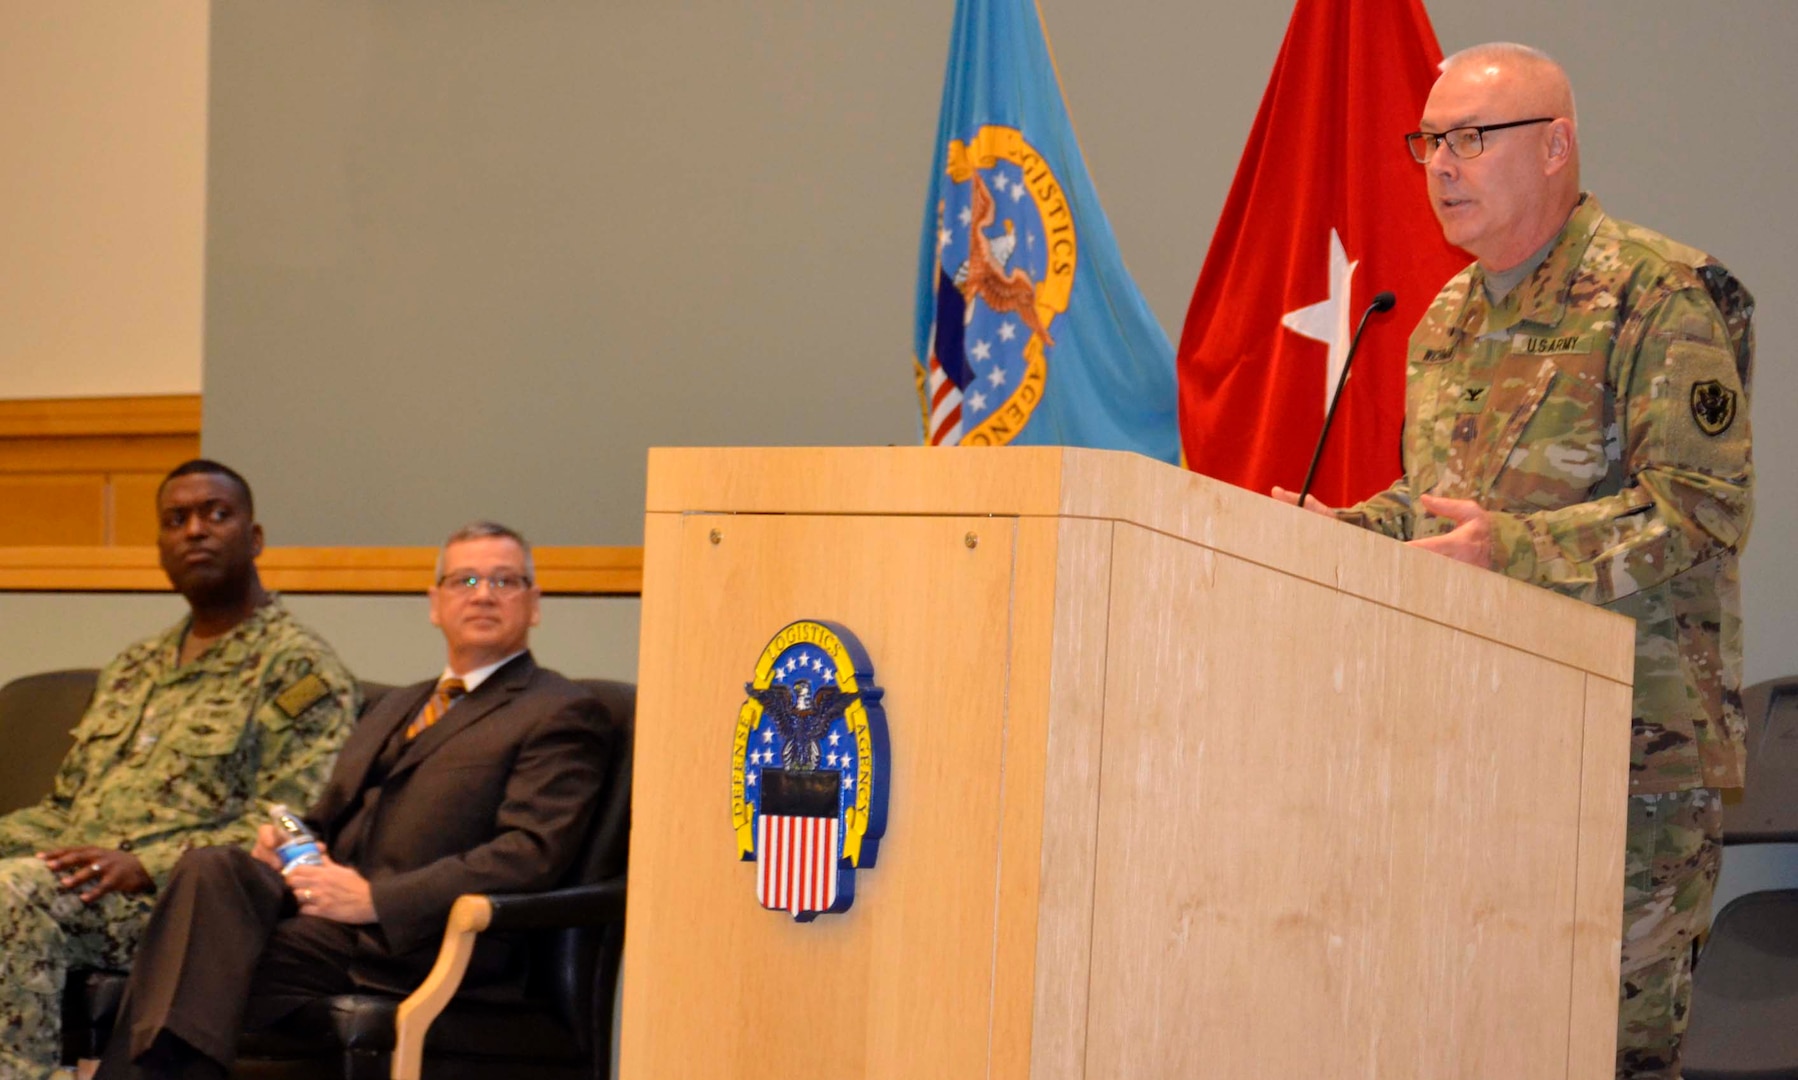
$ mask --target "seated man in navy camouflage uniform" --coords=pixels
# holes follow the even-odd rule
[[[130,964],[158,890],[183,851],[201,845],[254,843],[264,801],[306,806],[315,798],[357,716],[357,685],[327,645],[297,622],[262,586],[254,563],[264,541],[246,481],[224,465],[196,459],[173,469],[158,492],[160,564],[191,612],[170,630],[128,648],[105,667],[50,792],[40,803],[0,816],[0,1080],[38,1080],[54,1074],[61,1055],[60,1001],[70,966],[124,967]]]

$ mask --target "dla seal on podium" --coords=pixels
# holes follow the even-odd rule
[[[856,870],[874,863],[878,842],[884,831],[888,756],[885,722],[871,663],[853,634],[839,624],[803,619],[782,628],[764,648],[737,719],[732,760],[732,817],[740,858],[757,863],[756,896],[765,908],[785,911],[801,921],[848,909],[853,901]]]

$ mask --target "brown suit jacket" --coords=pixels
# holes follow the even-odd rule
[[[436,680],[391,692],[374,705],[343,748],[331,777],[307,819],[327,842],[333,857],[361,872],[370,882],[384,945],[394,955],[436,945],[453,901],[461,894],[541,890],[558,884],[580,852],[601,779],[606,745],[603,704],[554,671],[538,667],[528,652],[502,667],[399,752],[387,751],[391,767],[381,774],[382,753],[428,699]]]
[[[379,924],[361,926],[296,915],[295,900],[280,875],[239,847],[202,848],[183,854],[145,932],[103,1069],[121,1077],[165,1029],[228,1067],[241,1030],[261,1028],[348,985],[361,989],[408,994],[431,965],[451,904],[459,894],[539,890],[559,883],[582,850],[607,754],[624,752],[600,702],[556,673],[537,667],[527,653],[504,666],[408,745],[399,735],[433,689],[434,681],[390,693],[372,708],[345,745],[310,820],[339,862],[354,867],[370,881]],[[478,997],[505,999],[524,986],[526,956],[505,934],[481,934],[464,983]]]

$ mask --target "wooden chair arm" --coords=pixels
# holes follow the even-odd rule
[[[474,948],[476,936],[490,925],[493,910],[491,901],[485,895],[465,894],[455,901],[449,914],[443,943],[433,967],[419,987],[398,1006],[396,1042],[391,1061],[391,1080],[422,1080],[422,1054],[426,1033],[457,991],[464,976]]]

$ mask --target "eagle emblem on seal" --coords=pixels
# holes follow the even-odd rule
[[[851,704],[860,699],[859,692],[844,693],[839,687],[826,685],[813,690],[810,678],[800,677],[790,685],[778,684],[760,689],[753,683],[745,684],[746,693],[762,705],[763,716],[772,720],[781,743],[780,758],[783,768],[801,770],[815,770],[821,761],[820,740],[825,737],[833,723],[843,717]]]

